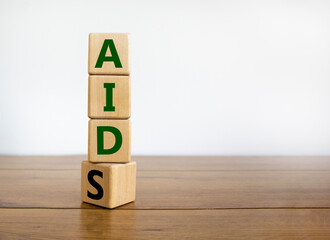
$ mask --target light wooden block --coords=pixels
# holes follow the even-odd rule
[[[81,167],[81,197],[82,201],[104,207],[108,208],[112,208],[134,201],[136,193],[136,163],[132,162],[124,164],[108,163],[91,163],[87,161],[83,161]]]
[[[89,120],[89,131],[88,154],[88,160],[91,162],[104,162],[125,163],[130,162],[131,158],[131,124],[130,120]],[[103,144],[101,143],[103,138]]]
[[[130,59],[129,40],[129,34],[123,33],[90,33],[89,36],[89,62],[88,64],[89,74],[110,75],[130,75],[130,64],[129,57]],[[97,62],[103,58],[104,55],[109,61],[103,61]],[[119,58],[119,62],[114,60]],[[119,64],[116,67],[116,63],[121,63]],[[99,65],[102,62],[102,66]]]
[[[131,97],[130,88],[131,88],[129,76],[113,76],[105,75],[99,76],[93,75],[89,77],[89,91],[88,110],[88,114],[89,118],[115,118],[126,119],[130,118],[131,112]]]

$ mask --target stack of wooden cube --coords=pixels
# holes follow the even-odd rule
[[[89,57],[88,64],[89,78],[88,111],[89,121],[88,154],[88,161],[83,161],[81,168],[81,197],[82,201],[104,207],[113,208],[131,202],[135,200],[136,186],[136,163],[131,161],[131,123],[129,119],[131,114],[131,86],[130,81],[129,34],[94,33],[89,35]]]

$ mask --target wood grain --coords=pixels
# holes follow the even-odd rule
[[[316,171],[314,170],[325,171],[330,170],[330,156],[307,157],[295,156],[286,157],[274,156],[188,156],[132,156],[132,161],[137,162],[137,169],[145,171],[219,171],[252,171],[261,171],[265,170],[270,171],[290,171],[294,170],[309,171]],[[80,169],[81,161],[87,160],[87,155],[51,156],[16,156],[0,155],[0,169],[72,169]]]
[[[96,74],[107,75],[130,75],[130,57],[129,34],[125,33],[89,33],[89,49],[88,66],[88,70],[90,75]],[[117,53],[121,63],[122,67],[120,68],[115,67],[114,62],[104,62],[102,68],[95,68],[95,66],[105,39],[112,39],[114,43]],[[110,50],[108,48],[106,56],[111,56]]]
[[[89,83],[88,106],[88,114],[89,118],[112,119],[110,118],[121,119],[126,119],[130,118],[131,112],[131,91],[130,76],[98,76],[94,75],[89,77]],[[115,108],[114,111],[104,111],[104,108],[107,104],[106,88],[104,86],[105,83],[112,83],[116,85],[112,90],[112,103]]]
[[[0,209],[0,239],[144,239],[261,239],[329,239],[330,233],[330,209],[308,209],[290,210],[286,209],[272,210],[188,210],[175,210],[169,211],[155,210],[151,211],[145,210],[136,211],[132,210],[120,211],[122,210],[78,209],[74,210],[70,209],[65,210],[61,209]]]
[[[88,161],[93,162],[113,162],[126,163],[131,161],[131,120],[111,120],[107,119],[97,120],[93,119],[89,120],[88,147]],[[122,139],[122,143],[118,151],[112,154],[98,154],[97,147],[98,143],[97,132],[97,128],[100,126],[104,126],[108,127],[109,126],[114,127],[120,131]],[[113,147],[118,140],[113,133],[106,131],[103,133],[104,149],[109,149]]]
[[[136,163],[132,162],[123,164],[105,163],[91,163],[87,161],[83,161],[81,167],[82,167],[81,174],[81,200],[85,202],[108,208],[114,208],[121,205],[126,204],[135,200],[136,192]],[[98,176],[93,177],[93,180],[99,185],[100,185],[103,191],[101,199],[95,199],[88,197],[87,191],[93,194],[97,194],[98,190],[89,182],[88,177],[89,171],[96,170],[102,173],[102,177]]]
[[[32,156],[28,157],[0,156],[0,239],[329,239],[330,197],[330,157],[176,157],[136,156],[132,158],[137,162],[137,198],[135,202],[124,205],[114,210],[110,210],[80,202],[80,162],[87,159],[85,155],[79,156]]]
[[[121,207],[125,209],[196,209],[219,208],[306,208],[330,207],[330,171],[216,171],[194,172],[178,171],[174,172],[168,171],[137,171],[137,197],[135,202]],[[81,204],[80,197],[80,170],[0,170],[0,189],[3,194],[0,195],[0,207],[32,207],[55,208],[90,208],[94,206],[87,204]]]

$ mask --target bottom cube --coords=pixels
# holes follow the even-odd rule
[[[91,163],[87,161],[83,161],[81,167],[81,197],[82,201],[104,207],[109,208],[113,208],[134,201],[136,193],[136,162],[123,163]]]

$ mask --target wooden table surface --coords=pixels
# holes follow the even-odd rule
[[[137,162],[137,198],[135,202],[110,210],[83,203],[80,199],[80,164],[87,156],[0,156],[0,239],[152,239],[330,239],[330,157],[151,157],[135,156],[131,159]]]

